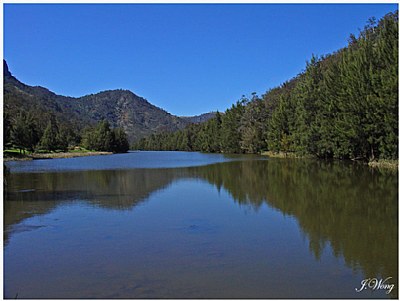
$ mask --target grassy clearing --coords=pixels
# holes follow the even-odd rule
[[[373,161],[369,162],[368,165],[369,166],[372,168],[391,170],[395,171],[398,170],[398,160],[389,160],[381,159],[383,160]]]
[[[304,156],[291,152],[282,152],[264,151],[266,152],[262,152],[261,155],[265,155],[272,158],[313,158],[312,156],[308,155],[304,155]]]
[[[3,155],[4,162],[5,161],[20,160],[30,160],[33,159],[29,157],[31,153],[30,152],[20,153],[20,151],[16,149],[7,149],[9,150],[4,150]]]
[[[31,154],[32,159],[45,159],[64,158],[68,158],[85,156],[104,155],[108,155],[113,153],[111,152],[93,152],[89,151],[85,152],[78,152],[74,151],[76,152],[67,152],[51,153]]]
[[[77,146],[75,147],[74,148],[69,150],[68,152],[71,153],[89,153],[93,152],[82,147]]]
[[[3,155],[5,161],[18,161],[38,159],[45,159],[64,158],[68,158],[85,156],[104,155],[108,155],[113,153],[111,152],[96,152],[87,150],[83,148],[76,148],[67,152],[59,152],[43,153],[39,152],[35,153],[29,152],[21,153],[16,149],[12,149],[4,150]]]
[[[372,168],[380,169],[385,170],[397,171],[399,166],[398,165],[398,160],[392,160],[380,159],[382,160],[368,162],[368,166]],[[286,153],[282,152],[278,152],[266,151],[261,154],[261,155],[265,155],[274,158],[314,158],[310,155],[306,156],[301,156],[291,152]]]

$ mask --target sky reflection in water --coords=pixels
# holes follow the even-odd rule
[[[364,166],[335,162],[321,162],[305,160],[257,160],[237,157],[232,161],[215,164],[215,157],[203,156],[203,166],[168,168],[149,168],[96,170],[62,171],[58,168],[47,171],[10,173],[5,205],[5,231],[4,268],[5,297],[32,298],[370,298],[386,298],[385,290],[355,292],[364,278],[372,277],[385,278],[391,276],[395,287],[389,297],[397,297],[397,213],[398,209],[397,174],[386,174],[371,170]],[[166,167],[154,159],[151,166]],[[193,154],[192,161],[196,161],[198,154]]]

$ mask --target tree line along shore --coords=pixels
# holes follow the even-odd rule
[[[112,152],[90,151],[82,148],[76,147],[75,149],[70,151],[64,152],[53,152],[41,153],[29,152],[21,153],[16,149],[11,149],[4,151],[3,156],[3,161],[22,161],[40,159],[47,159],[68,158],[99,155],[109,155],[114,153]]]
[[[83,156],[102,155],[127,152],[129,149],[129,144],[126,133],[120,128],[111,129],[108,121],[104,120],[100,121],[97,125],[85,128],[81,136],[77,136],[74,132],[67,128],[63,127],[63,124],[59,123],[55,117],[51,116],[47,126],[41,134],[31,113],[22,112],[16,117],[16,121],[12,126],[6,125],[4,140],[5,149],[3,155],[5,161],[12,160],[46,159],[57,158],[67,158]]]
[[[307,63],[304,71],[294,78],[260,96],[254,93],[249,97],[244,97],[223,113],[217,113],[216,117],[204,123],[190,125],[183,130],[172,133],[164,132],[151,135],[135,144],[133,148],[145,150],[175,150],[232,153],[267,153],[273,156],[281,154],[285,156],[300,157],[308,156],[325,159],[341,159],[365,162],[373,166],[383,165],[397,166],[398,158],[398,11],[388,14],[378,21],[372,17],[358,36],[350,35],[347,46],[331,54],[319,57],[314,55]]]
[[[323,56],[312,56],[301,73],[279,86],[269,90],[259,97],[255,92],[250,96],[244,96],[224,112],[217,112],[214,117],[203,123],[190,124],[182,130],[157,132],[129,145],[126,133],[120,128],[111,128],[108,120],[103,120],[80,131],[59,121],[53,114],[43,119],[33,111],[22,111],[15,116],[4,115],[4,157],[12,157],[12,149],[19,149],[20,157],[33,158],[77,156],[76,147],[81,147],[81,155],[89,155],[86,150],[110,153],[127,152],[129,148],[140,150],[171,150],[225,153],[243,153],[264,154],[281,157],[311,157],[323,159],[340,159],[364,162],[372,166],[398,166],[398,11],[388,14],[378,21],[371,18],[357,36],[350,34],[347,46],[331,54]]]

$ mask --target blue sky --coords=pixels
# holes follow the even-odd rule
[[[244,95],[249,95],[253,92],[261,94],[295,76],[302,71],[312,54],[321,55],[331,53],[345,46],[350,33],[358,34],[370,17],[380,18],[387,13],[398,9],[396,4],[217,4],[35,4],[4,4],[4,56],[13,75],[26,84],[43,86],[58,94],[77,97],[110,89],[128,89],[173,114],[181,116],[194,115],[214,110],[224,111]]]

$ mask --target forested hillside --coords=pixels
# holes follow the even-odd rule
[[[217,113],[214,118],[203,124],[190,125],[183,130],[173,133],[164,132],[152,135],[136,144],[136,148],[150,150],[178,150],[235,153],[258,153],[268,150],[274,152],[294,153],[300,155],[311,155],[322,158],[361,159],[361,160],[398,159],[398,11],[388,14],[377,22],[371,18],[357,37],[351,34],[347,46],[332,54],[320,57],[313,55],[303,72],[280,86],[270,90],[260,97],[254,94],[249,98],[244,97],[223,113]]]
[[[5,145],[12,144],[12,132],[18,122],[26,123],[35,132],[31,138],[32,142],[27,144],[25,149],[33,149],[43,135],[49,120],[53,120],[68,136],[68,144],[73,145],[80,142],[85,128],[94,126],[102,120],[106,120],[112,128],[121,128],[126,132],[129,142],[134,142],[143,137],[152,133],[163,131],[175,131],[183,128],[192,122],[202,122],[212,117],[212,113],[198,116],[181,118],[173,115],[153,105],[144,99],[127,90],[111,90],[76,98],[58,95],[43,87],[26,85],[13,76],[9,70],[7,63],[3,60],[4,74],[4,141]]]
[[[197,123],[203,122],[212,117],[214,113],[210,113],[192,117],[177,117],[153,105],[144,99],[127,90],[118,90],[106,91],[77,98],[61,96],[54,93],[45,88],[38,86],[29,86],[21,82],[11,74],[5,61],[3,61],[4,74],[4,148],[15,148],[32,151],[42,150],[46,151],[63,150],[76,146],[81,145],[93,150],[126,150],[128,142],[132,143],[149,134],[162,131],[171,132],[181,129],[192,122]],[[123,139],[119,145],[111,146],[114,135],[116,140]],[[98,141],[102,137],[108,141]]]

